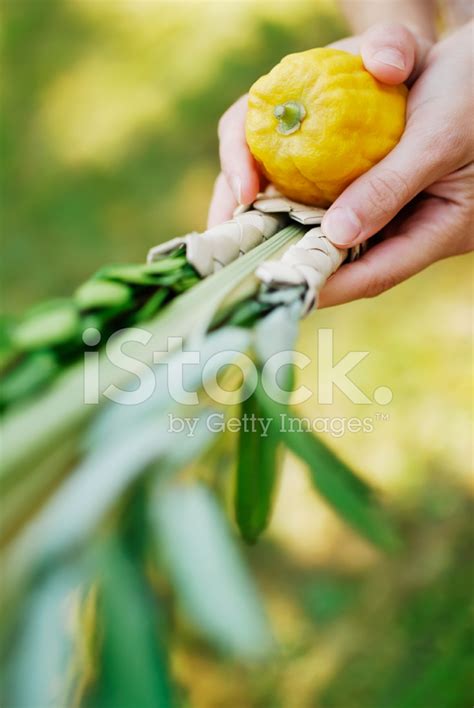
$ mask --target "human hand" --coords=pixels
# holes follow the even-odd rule
[[[208,218],[208,226],[213,226],[231,217],[234,210],[238,204],[251,204],[255,199],[258,192],[266,186],[266,182],[247,146],[245,135],[245,121],[247,109],[247,93],[225,112],[219,123],[218,130],[221,171],[216,181]],[[378,25],[362,35],[339,40],[329,46],[357,54],[361,54],[366,68],[378,79],[388,84],[403,83],[409,74],[418,69],[430,45],[426,40],[421,40],[417,43],[412,35],[402,26],[382,26]]]
[[[404,27],[378,25],[359,37],[346,39],[331,45],[362,55],[365,66],[376,78],[388,84],[406,83],[412,87],[409,98],[406,130],[398,146],[382,161],[350,186],[331,207],[323,223],[323,229],[328,237],[339,245],[345,245],[341,236],[351,236],[337,209],[349,208],[349,225],[354,228],[350,245],[362,242],[382,230],[383,241],[368,251],[359,261],[342,267],[330,280],[321,294],[321,307],[377,294],[414,274],[436,260],[469,250],[472,218],[472,178],[473,136],[469,129],[471,60],[470,53],[472,28],[467,26],[432,49],[427,41],[417,38]],[[223,171],[217,180],[209,216],[211,226],[229,217],[237,203],[251,203],[263,183],[257,167],[246,146],[244,128],[247,97],[242,97],[222,118],[219,127],[221,164]]]
[[[365,297],[378,295],[422,270],[430,264],[449,256],[465,253],[473,248],[474,200],[474,134],[472,128],[473,103],[472,96],[472,23],[430,48],[424,40],[419,40],[405,30],[400,48],[405,57],[405,70],[410,72],[405,78],[411,87],[408,99],[406,128],[398,145],[380,162],[350,185],[331,206],[321,224],[324,232],[335,245],[356,245],[377,234],[379,242],[367,251],[360,260],[342,267],[328,282],[321,294],[320,306],[334,305]],[[407,52],[415,49],[413,65]],[[369,34],[375,36],[381,28],[374,28]]]

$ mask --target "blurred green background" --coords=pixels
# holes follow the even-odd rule
[[[472,456],[470,422],[473,395],[470,388],[472,264],[467,258],[443,262],[383,297],[315,314],[305,322],[299,348],[309,355],[315,351],[316,326],[334,328],[336,356],[353,349],[371,352],[353,378],[369,395],[380,384],[391,388],[394,398],[388,406],[355,406],[340,396],[322,411],[307,403],[301,411],[308,416],[373,418],[374,432],[323,437],[378,487],[399,518],[407,540],[406,549],[396,558],[386,559],[355,537],[313,493],[303,471],[291,457],[287,461],[275,514],[267,539],[246,554],[255,572],[282,647],[280,660],[265,670],[224,661],[182,632],[170,648],[173,670],[192,708],[255,707],[394,708],[464,708],[473,703],[469,646],[472,641]],[[3,0],[2,173],[1,223],[4,237],[1,267],[2,311],[13,314],[46,297],[69,293],[103,263],[143,260],[150,245],[204,225],[212,184],[218,169],[216,127],[220,114],[282,55],[331,42],[345,33],[344,22],[333,2],[159,2],[155,0]],[[314,387],[315,367],[308,367],[301,379]]]

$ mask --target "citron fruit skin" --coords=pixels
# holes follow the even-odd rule
[[[388,86],[376,80],[364,67],[361,57],[336,49],[318,48],[287,56],[266,75],[262,77],[250,88],[246,121],[246,138],[250,150],[268,179],[286,196],[303,203],[324,207],[332,203],[349,184],[388,154],[399,141],[405,126],[407,90],[404,85]],[[296,130],[290,134],[279,133],[279,120],[274,113],[275,108],[290,101],[299,103],[304,109],[304,117]]]

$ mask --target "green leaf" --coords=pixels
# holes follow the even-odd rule
[[[273,649],[273,640],[270,627],[252,579],[236,547],[224,515],[210,491],[200,484],[156,488],[153,502],[152,515],[156,528],[157,540],[183,609],[196,626],[215,644],[226,651],[243,658],[255,658],[265,656]]]
[[[272,237],[225,267],[206,278],[189,292],[174,300],[157,324],[157,333],[167,332],[175,335],[184,332],[188,335],[203,335],[208,329],[213,321],[220,321],[219,312],[221,308],[227,312],[232,312],[232,303],[244,301],[250,294],[257,292],[260,285],[254,274],[257,265],[268,258],[275,257],[304,234],[304,230],[292,225],[283,229]]]
[[[130,302],[132,295],[132,289],[123,283],[97,279],[91,279],[78,288],[74,296],[75,301],[78,307],[83,310],[112,307],[122,307]]]
[[[7,673],[7,705],[11,708],[24,708],[28,706],[63,706],[69,704],[66,700],[69,669],[74,658],[75,648],[75,638],[71,626],[72,606],[84,577],[75,569],[59,569],[40,582],[23,608],[23,613],[18,640],[14,647]]]
[[[133,305],[132,299],[129,306],[122,306],[102,308],[97,310],[93,310],[83,314],[81,324],[81,328],[82,332],[91,327],[99,330],[103,334],[111,330],[117,329],[127,322],[127,318],[130,316]],[[77,353],[83,354],[83,345],[77,348]],[[99,341],[98,345],[102,344]]]
[[[153,463],[159,460],[161,477],[165,477],[198,457],[210,444],[212,433],[205,424],[213,409],[204,409],[192,437],[188,437],[185,430],[179,433],[170,433],[167,414],[157,418],[152,415],[135,417],[133,408],[122,407],[128,412],[111,421],[107,428],[110,435],[103,444],[88,455],[84,460],[68,477],[9,547],[8,557],[4,559],[3,568],[5,576],[4,593],[7,599],[14,597],[17,587],[23,585],[40,567],[82,547],[91,532],[97,527],[120,497]]]
[[[249,278],[254,292],[259,286],[253,275],[256,266],[263,260],[275,256],[299,238],[304,232],[300,227],[290,226],[283,229],[272,237],[226,267],[198,283],[194,288],[174,300],[163,312],[158,314],[146,327],[153,337],[145,349],[140,345],[129,344],[129,354],[149,365],[153,362],[153,354],[164,351],[168,348],[170,336],[190,339],[194,336],[200,345],[213,317],[226,298],[231,297]],[[95,407],[83,405],[83,367],[81,363],[65,371],[59,382],[18,415],[12,414],[3,424],[4,455],[3,466],[6,475],[12,473],[21,465],[29,463],[39,456],[43,456],[48,447],[93,414]],[[114,366],[104,354],[100,361],[102,391],[111,383],[120,386],[128,375]],[[114,344],[118,348],[124,343],[119,340]],[[250,287],[245,287],[247,295]],[[97,277],[102,277],[100,271]]]
[[[196,285],[201,279],[198,275],[185,275],[181,274],[179,278],[174,282],[171,285],[173,292],[177,294],[180,294],[188,290]]]
[[[163,642],[159,635],[159,624],[156,609],[156,601],[138,569],[127,557],[117,542],[110,541],[99,549],[95,561],[98,572],[98,630],[102,639],[99,654],[99,666],[98,683],[87,705],[102,708],[134,707],[139,708],[170,708],[173,704],[171,688]]]
[[[116,436],[86,457],[82,462],[68,477],[28,529],[27,537],[32,545],[32,554],[46,556],[59,554],[83,542],[87,535],[99,522],[119,497],[150,463],[160,456],[166,454],[167,448],[174,443],[174,439],[166,436],[167,420],[146,419],[138,425],[133,425],[129,414],[127,421],[129,425],[116,431]],[[83,502],[78,509],[78,499]]]
[[[293,360],[292,352],[298,335],[300,318],[302,308],[300,300],[285,306],[279,306],[268,314],[257,323],[254,330],[254,347],[258,360],[264,365],[273,356],[282,352],[287,352],[289,360]]]
[[[194,269],[187,264],[185,255],[175,255],[147,264],[113,264],[105,266],[98,271],[94,277],[100,280],[105,280],[118,281],[124,283],[143,286],[164,285],[168,285],[178,280],[184,275],[187,277],[196,276]]]
[[[163,258],[144,265],[144,272],[151,274],[158,274],[167,273],[183,266],[187,263],[185,255],[180,256],[172,256]]]
[[[113,405],[106,406],[89,430],[86,440],[87,447],[91,449],[101,444],[105,440],[118,438],[121,434],[121,430],[128,430],[132,424],[142,428],[150,414],[170,414],[173,408],[168,395],[155,395],[138,406],[133,406],[133,411],[129,406]],[[182,384],[185,391],[199,391],[203,382],[213,378],[217,375],[220,365],[215,355],[223,351],[245,352],[249,349],[251,341],[250,333],[242,328],[226,327],[210,334],[200,343],[200,363],[192,366],[182,366]],[[187,456],[195,454],[193,445],[199,443],[199,438],[207,429],[200,421],[192,438],[186,438],[186,444],[173,444],[177,439],[176,434],[171,439],[171,446],[168,453],[173,464],[179,467],[178,459],[182,456],[184,465]],[[156,392],[167,390],[168,380],[168,367],[160,366],[155,368]],[[169,361],[184,363],[186,353],[176,352]],[[211,409],[197,410],[203,422],[206,415],[211,413]],[[194,415],[195,409],[190,407],[187,412]]]
[[[274,425],[270,426],[269,430],[264,432],[259,422],[262,417],[262,411],[256,396],[253,395],[242,404],[241,415],[242,426],[239,434],[238,457],[234,505],[237,524],[244,540],[250,543],[255,543],[268,524],[270,519],[279,469],[278,448],[280,440]]]
[[[272,425],[276,430],[281,441],[308,466],[314,486],[339,515],[356,530],[370,541],[384,550],[391,551],[398,549],[400,543],[397,535],[389,519],[375,500],[370,487],[361,479],[317,437],[312,432],[304,430],[296,432],[280,422],[288,417],[295,417],[295,413],[286,405],[277,403],[269,398],[260,383],[255,391],[264,414],[272,419]]]
[[[0,516],[0,543],[12,537],[12,534],[18,534],[20,529],[28,522],[32,513],[38,510],[38,501],[43,499],[64,477],[65,470],[71,469],[77,458],[79,444],[77,435],[69,435],[56,444],[53,452],[32,468],[28,467],[19,469],[16,474],[1,480],[2,490],[2,512]]]
[[[257,396],[254,394],[242,404],[242,424],[239,437],[238,461],[234,504],[237,524],[244,539],[250,543],[255,543],[268,524],[270,518],[279,468],[278,449],[280,436],[276,426],[270,424],[267,430],[263,430],[262,424],[270,422],[266,417]],[[272,356],[280,352],[291,352],[298,332],[298,323],[301,307],[299,303],[295,303],[290,306],[278,307],[257,323],[254,329],[254,347],[260,360],[265,362]],[[281,375],[279,383],[290,394],[292,388],[293,370],[290,364],[283,372],[283,382]]]
[[[18,352],[11,337],[15,327],[15,320],[11,317],[0,315],[0,375],[3,376],[5,371],[14,363],[18,356]]]
[[[160,287],[146,302],[135,315],[134,319],[136,323],[147,321],[157,313],[169,294],[168,290],[166,288]]]
[[[48,383],[58,370],[58,364],[56,358],[53,353],[46,351],[35,352],[28,356],[7,374],[2,379],[0,390],[0,407],[11,405],[20,400],[35,393]]]
[[[98,271],[95,276],[97,279],[117,281],[130,284],[139,285],[156,285],[158,282],[157,276],[146,272],[146,265],[132,264],[118,264],[105,266]]]
[[[228,319],[228,324],[236,326],[251,326],[269,307],[255,299],[251,299],[239,304],[239,305]]]
[[[22,322],[18,324],[13,333],[12,338],[15,345],[20,349],[25,351],[56,346],[67,342],[79,335],[79,315],[73,302],[69,300],[55,300],[41,305],[31,310]]]

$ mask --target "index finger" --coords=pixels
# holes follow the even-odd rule
[[[245,121],[247,109],[247,95],[244,95],[225,112],[220,121],[218,129],[220,162],[224,174],[237,202],[241,204],[248,204],[254,201],[260,189],[260,179],[258,167],[248,148],[245,136]]]

